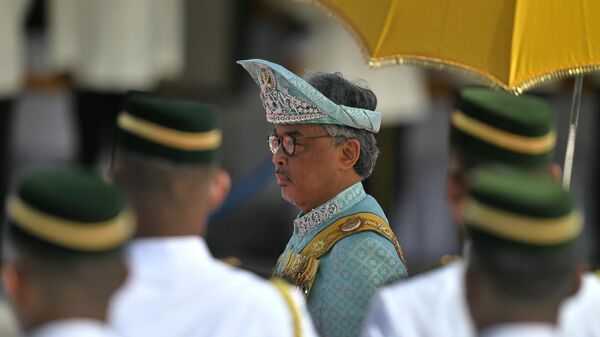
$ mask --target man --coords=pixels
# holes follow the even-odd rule
[[[161,81],[177,78],[182,73],[184,62],[184,47],[185,9],[183,0],[158,1],[148,0],[53,0],[46,1],[49,40],[48,51],[55,70],[69,73],[73,81],[72,108],[77,125],[78,163],[94,168],[104,158],[115,134],[114,123],[128,91],[132,89],[149,91],[157,89]]]
[[[30,174],[22,181],[17,194],[8,201],[8,226],[5,239],[2,274],[5,288],[21,326],[27,336],[44,337],[77,337],[86,336],[91,337],[114,336],[105,324],[109,300],[112,294],[125,280],[127,271],[121,248],[134,232],[134,216],[124,206],[123,198],[115,187],[106,185],[99,177],[78,171],[61,171],[49,170]]]
[[[555,136],[550,107],[541,100],[529,95],[514,96],[508,93],[482,88],[466,88],[460,91],[456,107],[451,116],[451,149],[448,179],[448,200],[453,210],[454,221],[464,230],[463,221],[460,211],[467,197],[466,173],[477,165],[487,165],[522,168],[540,175],[558,177],[559,168],[551,161]],[[475,335],[475,330],[464,299],[464,284],[465,264],[461,261],[456,261],[436,270],[383,290],[374,298],[363,336],[445,336],[470,337]],[[580,307],[581,296],[592,297],[591,302],[596,304],[600,289],[600,281],[590,274],[583,277],[582,290],[575,298],[569,300],[561,313],[561,328],[568,326],[570,331],[579,325],[581,315],[570,313],[574,311],[566,307]],[[594,322],[590,319],[582,327]],[[468,238],[465,247],[469,250]]]
[[[276,170],[276,178],[283,197],[301,211],[294,223],[294,232],[275,269],[275,274],[284,277],[299,286],[306,294],[310,313],[321,336],[357,336],[370,299],[377,287],[406,276],[406,270],[399,244],[376,200],[365,193],[361,181],[369,176],[373,170],[378,153],[373,134],[379,130],[381,116],[376,110],[376,98],[373,92],[347,81],[339,74],[317,74],[305,81],[279,65],[262,60],[239,61],[260,87],[260,96],[266,111],[267,121],[275,124],[274,133],[267,137]]]
[[[118,293],[111,308],[111,323],[122,336],[163,336],[178,337],[213,336],[316,336],[299,295],[295,297],[290,288],[279,281],[273,284],[241,270],[236,270],[213,258],[210,254],[203,238],[209,213],[221,204],[228,191],[229,181],[227,174],[218,168],[216,161],[222,133],[216,127],[216,115],[213,107],[193,102],[160,98],[142,94],[131,94],[118,120],[119,136],[113,174],[122,183],[136,210],[139,226],[129,252],[131,278],[122,291]]]
[[[585,265],[577,239],[581,232],[583,223],[581,215],[573,206],[569,193],[557,182],[547,177],[516,171],[499,172],[495,171],[477,170],[471,176],[470,197],[464,210],[464,220],[472,245],[471,255],[468,261],[465,279],[466,300],[478,334],[483,337],[556,336],[559,307],[564,300],[578,291]],[[577,333],[568,336],[582,336]]]
[[[447,196],[455,223],[463,229],[460,209],[467,197],[466,176],[468,171],[478,164],[520,167],[551,174],[555,170],[551,160],[555,142],[555,133],[551,108],[540,99],[527,95],[515,96],[509,93],[476,87],[462,89],[459,93],[456,106],[450,117],[450,154],[448,172]],[[375,297],[364,336],[379,336],[387,332],[392,336],[472,336],[475,332],[464,301],[464,287],[461,281],[464,275],[464,262],[458,261],[384,290]]]
[[[4,200],[8,191],[10,167],[10,150],[13,119],[13,112],[20,95],[24,81],[26,69],[25,44],[25,33],[24,25],[31,1],[23,0],[9,0],[0,2],[0,47],[3,51],[0,60],[0,199]],[[0,221],[4,222],[4,209],[0,209]]]

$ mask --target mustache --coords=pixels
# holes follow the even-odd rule
[[[275,171],[276,175],[277,174],[283,175],[285,178],[289,179],[289,173],[286,171],[280,168],[277,168]]]

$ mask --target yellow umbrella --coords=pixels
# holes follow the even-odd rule
[[[342,19],[364,48],[373,66],[403,63],[413,63],[438,67],[449,67],[462,72],[471,72],[504,89],[519,92],[546,80],[600,69],[600,1],[595,0],[390,0],[318,0],[318,4],[329,10],[332,15]]]
[[[518,94],[529,88],[545,81],[600,70],[600,1],[595,0],[384,0],[304,0],[316,4],[325,9],[332,16],[339,19],[357,39],[372,66],[400,64],[413,64],[448,70],[478,77],[489,83]],[[570,180],[570,168],[574,146],[574,134],[570,133],[565,164],[565,184]],[[582,76],[577,77],[574,99],[571,130],[575,131]]]

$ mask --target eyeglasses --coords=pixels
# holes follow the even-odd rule
[[[274,155],[281,145],[284,153],[289,156],[293,156],[295,152],[296,145],[298,140],[304,140],[321,138],[332,137],[338,137],[330,135],[312,136],[294,136],[286,134],[282,135],[273,134],[269,134],[267,139],[269,148]]]

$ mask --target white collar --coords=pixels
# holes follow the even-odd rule
[[[180,236],[174,237],[138,238],[131,243],[128,248],[128,258],[133,271],[137,275],[155,275],[157,270],[189,269],[191,266],[204,264],[214,259],[209,251],[205,241],[201,236]]]
[[[347,188],[328,201],[303,215],[301,213],[294,221],[294,231],[301,234],[305,234],[315,228],[322,223],[326,221],[334,216],[339,214],[353,206],[364,198],[366,194],[361,182],[358,182]]]
[[[556,336],[557,333],[555,327],[548,323],[534,322],[515,322],[509,323],[499,324],[486,329],[481,333],[480,337],[549,337]]]
[[[113,336],[113,334],[106,324],[103,322],[91,319],[75,318],[73,319],[68,319],[50,322],[47,323],[37,328],[27,335],[29,337],[104,337]]]

